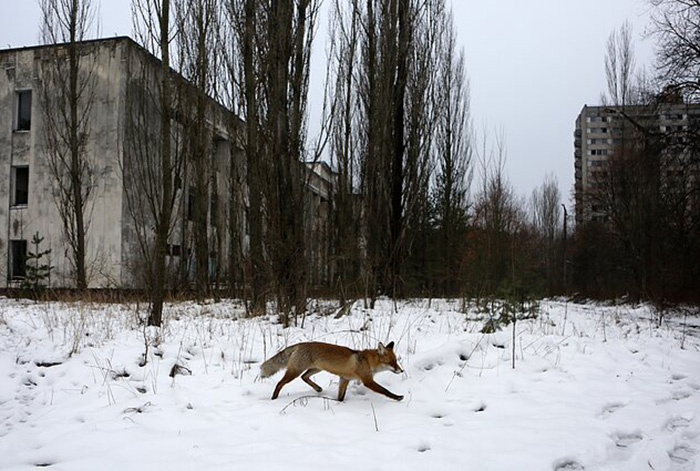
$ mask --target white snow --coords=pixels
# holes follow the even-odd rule
[[[303,327],[282,328],[273,316],[240,320],[241,305],[233,302],[168,304],[163,329],[139,327],[137,306],[117,305],[41,303],[0,299],[0,470],[233,470],[389,470],[700,470],[700,341],[696,326],[684,335],[684,318],[669,318],[658,326],[648,307],[542,302],[538,318],[516,323],[516,369],[512,369],[512,326],[489,336],[479,333],[482,323],[474,310],[467,315],[458,311],[459,301],[408,301],[399,304],[395,313],[391,302],[378,302],[376,310],[365,310],[358,301],[346,317],[313,315],[306,318]],[[350,386],[344,403],[336,403],[337,378],[322,372],[313,378],[325,389],[319,395],[299,379],[285,386],[278,401],[269,399],[281,373],[262,381],[258,377],[260,363],[285,346],[310,339],[362,348],[376,348],[377,342],[394,340],[405,374],[377,374],[377,382],[406,398],[398,403],[356,384]],[[168,376],[176,363],[185,374]],[[148,343],[147,363],[141,360]]]

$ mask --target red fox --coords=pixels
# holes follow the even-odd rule
[[[322,388],[311,380],[311,376],[323,370],[339,376],[338,401],[343,401],[345,396],[349,381],[353,379],[361,381],[366,387],[376,392],[398,401],[402,400],[403,396],[394,394],[374,381],[373,374],[387,369],[399,375],[403,370],[399,365],[393,350],[394,341],[385,346],[380,342],[378,348],[359,351],[342,346],[318,342],[309,342],[293,345],[281,351],[261,365],[261,378],[266,378],[274,374],[281,369],[286,368],[286,373],[276,386],[271,399],[277,399],[283,386],[299,376],[317,392],[321,392]]]

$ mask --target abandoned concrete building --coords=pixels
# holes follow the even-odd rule
[[[140,177],[148,151],[140,152],[138,146],[158,139],[153,131],[143,130],[151,122],[157,122],[157,112],[145,97],[151,84],[156,84],[161,62],[127,36],[80,43],[91,46],[81,53],[88,58],[92,77],[85,147],[91,166],[92,187],[85,211],[87,224],[86,253],[87,280],[89,288],[143,288],[141,275],[144,245],[152,242],[153,224],[146,209],[150,203],[135,184]],[[18,287],[26,275],[27,253],[33,250],[32,238],[35,233],[44,239],[39,250],[51,250],[47,261],[52,267],[46,284],[52,287],[74,287],[74,270],[57,200],[56,179],[47,160],[49,143],[45,131],[47,118],[42,92],[47,54],[63,45],[0,50],[0,287]],[[247,252],[244,194],[241,181],[231,177],[244,161],[240,139],[242,122],[213,99],[207,98],[208,163],[207,168],[207,236],[210,255],[208,276],[213,283],[225,279],[223,261],[231,260],[229,251]],[[194,192],[192,186],[195,170],[188,165],[188,158],[182,157],[182,176],[175,180],[174,223],[168,246],[168,265],[175,278],[191,279],[194,268],[193,231]],[[329,168],[310,166],[314,175],[307,190],[310,206],[306,223],[309,237],[325,239],[332,174]],[[324,241],[318,241],[308,253],[310,278],[320,283],[328,274],[314,273],[325,260],[327,249]],[[187,118],[185,110],[175,110],[174,127]],[[140,118],[133,120],[139,107]]]
[[[307,264],[308,282],[311,287],[320,288],[328,286],[332,281],[334,274],[333,269],[334,265],[331,261],[330,249],[332,245],[330,227],[332,206],[331,202],[336,183],[336,174],[326,162],[306,162],[307,176],[306,195],[305,202],[307,210],[305,211],[306,219],[304,223],[306,233],[307,249],[306,260]]]

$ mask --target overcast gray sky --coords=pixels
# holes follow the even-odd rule
[[[528,195],[551,172],[557,177],[564,200],[568,204],[573,181],[573,131],[575,119],[584,104],[596,104],[605,86],[604,65],[605,43],[610,33],[628,19],[634,26],[638,66],[652,65],[653,45],[641,39],[648,22],[648,3],[641,0],[453,0],[454,15],[460,42],[465,48],[468,74],[471,82],[472,114],[477,131],[481,134],[486,128],[491,138],[500,133],[504,134],[507,153],[507,172],[518,193]],[[17,47],[38,44],[39,0],[0,0],[3,12],[0,16],[0,47]],[[101,0],[100,11],[102,36],[131,35],[130,0]],[[323,67],[314,67],[314,83],[322,83]],[[322,48],[326,38],[321,34],[316,39],[315,47]],[[314,54],[323,59],[324,53]]]

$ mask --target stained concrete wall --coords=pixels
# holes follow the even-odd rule
[[[14,50],[0,51],[0,286],[11,286],[15,284],[8,280],[8,240],[26,240],[31,249],[32,235],[37,232],[44,238],[41,249],[51,249],[50,262],[53,267],[50,282],[53,287],[74,287],[71,260],[55,198],[57,187],[49,166],[41,88],[43,84],[41,62],[47,58],[48,47],[37,47]],[[122,195],[119,171],[119,160],[121,156],[121,123],[123,111],[123,66],[122,61],[124,42],[116,41],[94,42],[94,52],[82,62],[83,66],[92,68],[94,79],[94,102],[88,118],[88,140],[86,149],[94,171],[94,187],[86,211],[86,218],[89,222],[87,241],[87,259],[89,287],[108,287],[121,285],[122,281],[120,262],[121,254],[121,218]],[[29,192],[28,205],[21,207],[11,207],[11,167],[26,164],[29,168]],[[31,129],[27,131],[15,131],[17,90],[32,89]]]
[[[137,74],[147,71],[147,87],[155,87],[159,79],[160,62],[128,38],[113,38],[91,42],[92,51],[82,62],[92,68],[94,79],[94,102],[90,112],[87,150],[95,172],[95,184],[86,214],[88,222],[87,257],[89,287],[144,287],[137,267],[143,260],[136,228],[149,229],[155,225],[147,218],[135,221],[123,188],[134,174],[133,163],[140,157],[129,153],[128,114]],[[74,287],[72,268],[55,197],[56,185],[48,164],[40,89],[42,82],[40,62],[53,45],[0,51],[0,287],[14,285],[8,278],[9,240],[26,240],[29,244],[34,233],[39,232],[45,239],[41,249],[51,248],[51,287]],[[219,250],[217,258],[225,264],[231,247],[228,228],[230,204],[239,204],[237,219],[242,239],[233,246],[245,253],[248,249],[247,236],[243,233],[245,208],[238,198],[229,198],[232,193],[247,194],[246,188],[237,188],[243,183],[229,181],[233,155],[240,172],[244,172],[244,157],[237,137],[229,136],[230,124],[234,119],[238,127],[243,124],[214,100],[210,100],[208,121],[213,139],[209,180],[215,184],[218,216],[213,221],[210,213],[208,225],[210,251]],[[327,282],[327,226],[329,218],[327,203],[333,176],[327,166],[316,165],[309,168],[313,174],[308,191],[311,207],[307,212],[312,218],[306,222],[308,236],[324,239],[311,244],[307,253],[312,267],[314,284]],[[168,243],[180,247],[181,254],[168,259],[173,278],[187,279],[192,266],[192,222],[186,219],[188,191],[194,176],[185,172],[177,194],[173,230]],[[29,165],[29,203],[24,207],[11,207],[11,180],[12,166]],[[31,131],[15,131],[17,91],[33,89]],[[187,120],[188,105],[173,103],[176,110],[175,126],[182,127]],[[183,78],[176,78],[178,88],[192,87]],[[151,125],[156,129],[158,122],[155,109]],[[221,266],[222,277],[229,267]],[[213,198],[214,190],[210,188],[209,199]]]
[[[126,58],[126,110],[123,160],[127,185],[131,178],[137,178],[139,164],[159,151],[160,133],[160,118],[158,90],[161,75],[160,62],[131,42]],[[178,248],[179,254],[167,257],[169,286],[174,287],[192,281],[194,272],[193,223],[187,217],[189,191],[195,180],[193,159],[201,157],[188,154],[186,126],[195,107],[187,101],[193,97],[191,85],[176,75],[174,82],[172,109],[172,160],[181,159],[181,173],[178,179],[179,185],[174,185],[175,199],[172,230],[168,240],[169,246]],[[216,204],[208,205],[217,211],[217,217],[207,214],[208,241],[210,252],[217,252],[210,262],[210,275],[214,274],[214,258],[226,263],[230,245],[227,225],[229,208],[235,202],[229,197],[230,191],[229,178],[231,162],[231,147],[236,145],[229,135],[229,125],[233,122],[240,126],[241,122],[214,100],[209,99],[207,105],[207,134],[212,140],[208,147],[208,170],[210,186],[207,197],[208,201],[216,200]],[[150,237],[152,243],[156,234],[150,229],[156,227],[149,213],[137,220],[133,215],[133,210],[145,203],[132,193],[125,201],[123,207],[122,261],[125,285],[137,284],[143,277],[144,263],[142,253],[142,242]],[[148,114],[149,128],[133,130],[130,114],[135,111],[134,104],[145,99],[150,107],[136,111]],[[134,133],[139,140],[149,135],[155,147],[145,142],[132,146]],[[220,275],[223,276],[225,267],[220,266]],[[243,159],[239,151],[236,158]]]
[[[54,178],[49,166],[41,97],[42,73],[41,61],[47,57],[47,46],[14,50],[0,51],[0,286],[14,285],[8,278],[9,240],[24,240],[30,243],[35,231],[45,238],[41,249],[51,248],[51,285],[55,287],[74,287],[71,259],[55,197],[57,189]],[[94,98],[88,119],[88,140],[86,148],[94,173],[93,190],[86,209],[86,219],[89,223],[87,234],[87,259],[89,287],[116,287],[130,284],[122,263],[124,214],[124,204],[121,162],[124,145],[124,117],[126,98],[126,54],[137,46],[125,37],[92,42],[92,52],[82,60],[83,66],[92,69]],[[12,166],[29,165],[29,201],[25,207],[11,207],[11,180]],[[32,120],[31,131],[15,131],[17,90],[32,89]]]

